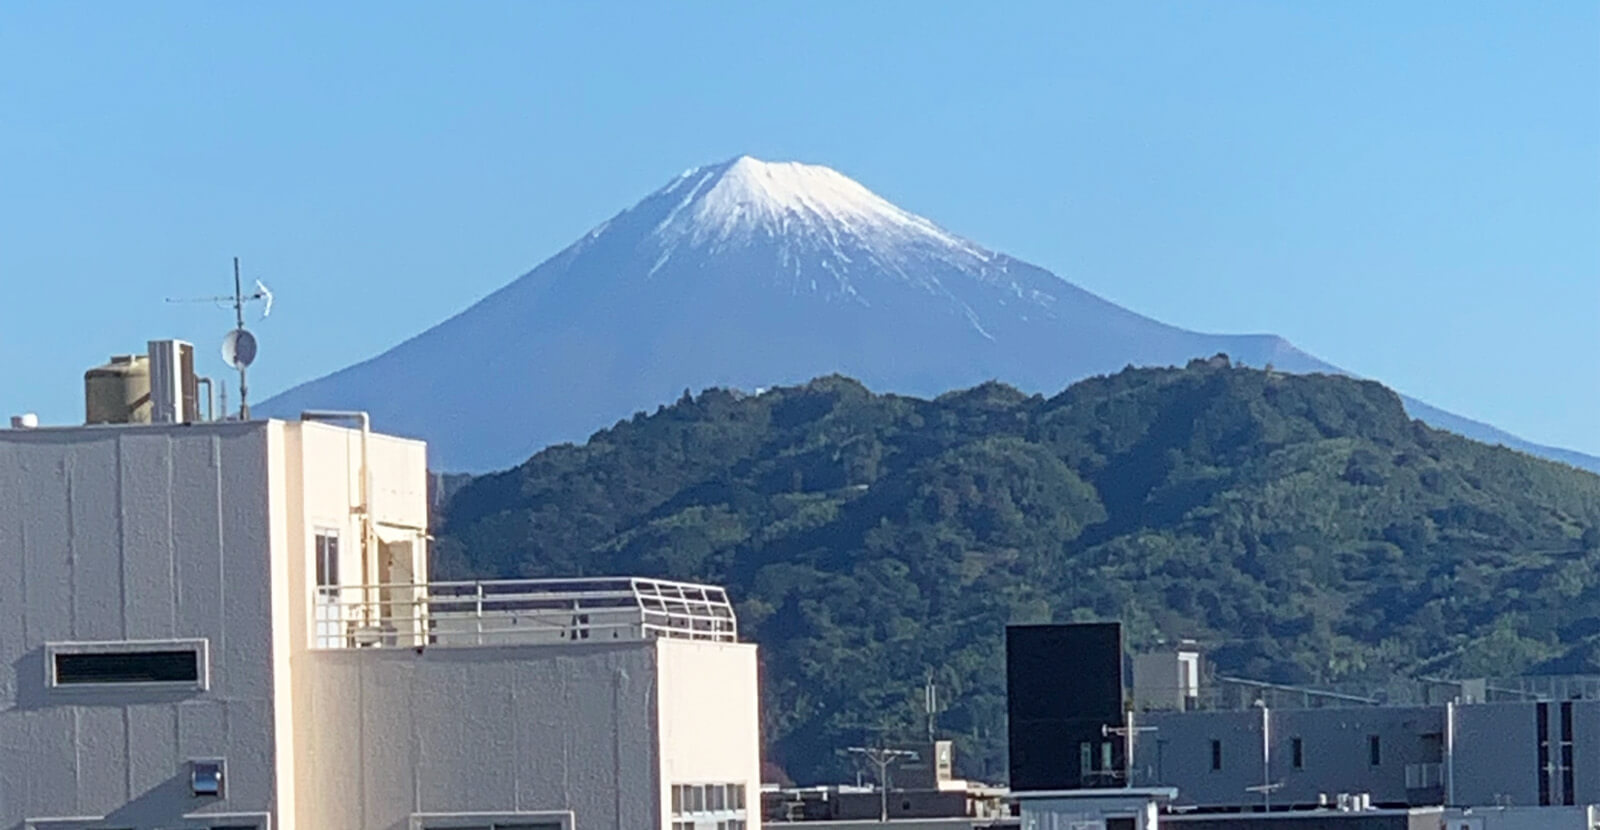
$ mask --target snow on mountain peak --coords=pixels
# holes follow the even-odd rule
[[[843,237],[852,237],[872,248],[922,243],[959,250],[986,260],[988,252],[943,230],[929,220],[899,208],[848,177],[828,167],[794,162],[768,162],[745,155],[728,162],[689,170],[661,193],[682,196],[656,231],[673,243],[686,239],[693,244],[719,244],[751,237],[786,238],[798,233],[819,233],[836,244]]]

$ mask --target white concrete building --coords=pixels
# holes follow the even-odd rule
[[[415,442],[321,422],[254,421],[0,430],[0,830],[429,830],[433,828],[739,830],[760,823],[756,647],[738,641],[732,607],[718,588],[639,579],[429,584],[425,447]]]

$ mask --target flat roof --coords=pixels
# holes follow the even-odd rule
[[[246,420],[224,420],[169,423],[52,424],[33,427],[13,428],[0,424],[0,441],[35,441],[48,442],[53,439],[81,437],[100,437],[115,431],[184,432],[214,432],[222,434],[238,434],[261,428],[273,423],[289,425],[310,425],[314,427],[359,432],[359,428],[349,423],[320,419],[297,419],[262,418]],[[426,445],[425,440],[384,432],[375,428],[369,433],[372,438]]]
[[[1082,799],[1143,798],[1151,800],[1176,800],[1178,793],[1177,787],[1150,787],[1148,788],[1112,788],[1023,791],[1010,793],[1013,799],[1062,799],[1075,798]]]
[[[1240,812],[1206,812],[1162,813],[1161,823],[1207,822],[1226,821],[1231,824],[1252,821],[1302,821],[1310,819],[1324,820],[1329,819],[1354,821],[1367,817],[1413,816],[1444,813],[1445,807],[1436,805],[1399,808],[1371,808],[1356,810],[1340,810],[1332,808],[1322,808],[1310,810],[1288,810],[1265,813],[1244,811]]]

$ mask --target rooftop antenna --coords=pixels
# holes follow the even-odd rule
[[[1157,727],[1136,725],[1134,707],[1130,704],[1125,704],[1123,724],[1120,728],[1102,724],[1103,737],[1117,736],[1123,739],[1123,767],[1121,774],[1124,788],[1132,788],[1134,779],[1134,755],[1137,736],[1142,733],[1158,731]]]
[[[245,328],[243,311],[246,303],[258,301],[263,304],[262,319],[270,315],[274,298],[270,290],[259,280],[254,281],[254,292],[246,295],[243,290],[239,258],[233,257],[234,293],[230,296],[218,296],[181,300],[168,298],[168,302],[195,302],[230,303],[235,313],[236,327],[224,336],[221,349],[224,361],[239,372],[239,420],[249,420],[247,369],[256,358],[258,349],[255,337]],[[224,398],[223,410],[227,408]]]

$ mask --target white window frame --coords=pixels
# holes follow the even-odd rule
[[[314,589],[319,592],[330,592],[336,595],[342,585],[341,561],[343,554],[343,532],[341,528],[330,526],[315,526],[312,530],[312,542],[311,549],[313,556],[311,575]],[[320,544],[322,538],[331,538],[335,544],[332,559],[325,564]],[[320,578],[325,574],[332,576],[332,581],[324,585]]]
[[[413,813],[410,818],[410,830],[444,830],[448,828],[459,828],[491,826],[499,822],[516,823],[557,823],[562,830],[575,830],[574,815],[572,811],[549,810],[541,811],[434,813]]]
[[[672,822],[686,821],[692,824],[700,820],[712,823],[736,820],[748,822],[749,811],[748,788],[744,782],[686,782],[672,784],[669,794],[669,807],[672,799],[677,799],[679,809],[671,812]],[[722,807],[713,807],[713,792],[721,792]],[[700,794],[700,807],[696,809],[693,802],[695,793]]]
[[[340,560],[343,555],[343,532],[338,526],[316,525],[311,530],[311,545],[312,561],[310,570],[312,593],[311,611],[313,617],[311,630],[314,646],[318,648],[338,648],[347,645],[346,636]],[[325,566],[320,542],[325,538],[331,538],[335,544],[330,568]],[[322,583],[321,576],[331,570],[333,580],[326,585]]]
[[[71,641],[49,642],[44,645],[45,686],[53,693],[68,694],[83,692],[104,693],[117,690],[134,691],[207,691],[210,687],[209,642],[203,637],[182,639],[103,641]],[[194,651],[197,663],[197,679],[192,681],[77,683],[62,684],[57,681],[56,664],[58,655],[88,655],[134,653],[149,651]],[[57,819],[38,819],[47,822]],[[61,819],[65,821],[80,819]]]

